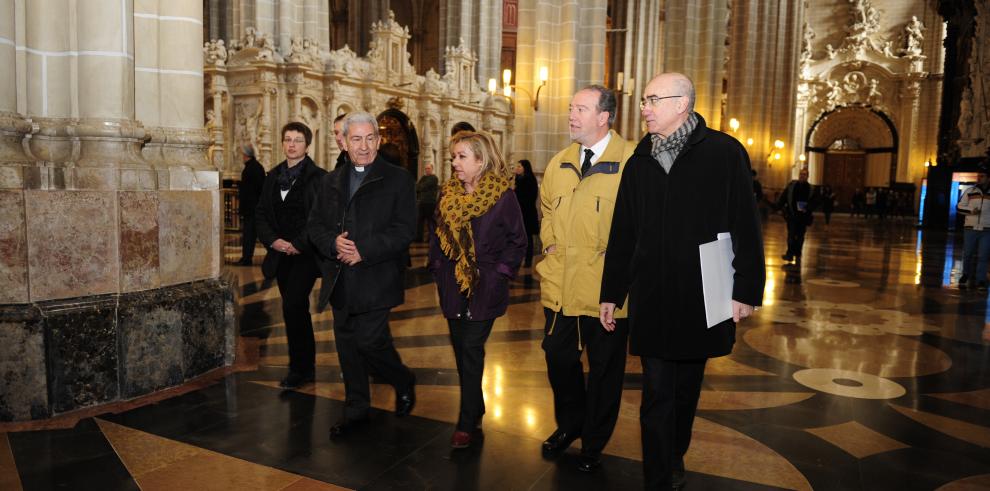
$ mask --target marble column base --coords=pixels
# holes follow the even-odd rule
[[[0,421],[39,419],[82,408],[143,395],[180,384],[207,371],[233,363],[235,334],[235,281],[227,277],[182,284],[140,292],[97,296],[15,305],[0,305]]]

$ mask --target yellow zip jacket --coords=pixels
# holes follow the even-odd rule
[[[599,299],[605,252],[610,230],[616,195],[626,161],[633,153],[637,143],[626,140],[610,129],[611,138],[603,154],[582,180],[580,173],[582,159],[579,143],[573,143],[553,157],[546,167],[540,190],[542,217],[540,237],[544,248],[555,245],[557,250],[547,255],[535,266],[541,282],[541,302],[545,307],[568,316],[599,316]],[[617,309],[614,317],[623,318],[627,315],[625,309]]]

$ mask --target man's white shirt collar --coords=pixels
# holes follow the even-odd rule
[[[591,160],[593,166],[598,161],[608,145],[611,137],[611,130],[606,135],[606,136],[590,147],[593,153]],[[586,147],[581,145],[580,150],[580,159],[583,164]]]

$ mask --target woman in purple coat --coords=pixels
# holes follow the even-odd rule
[[[480,427],[485,408],[481,384],[484,366],[484,346],[496,318],[504,314],[508,306],[509,282],[515,275],[525,254],[527,239],[519,204],[510,188],[511,173],[491,136],[485,133],[462,131],[452,135],[450,145],[455,179],[450,179],[443,184],[430,241],[429,266],[438,288],[441,309],[448,322],[460,381],[461,397],[459,419],[450,444],[455,448],[466,448],[483,437]]]

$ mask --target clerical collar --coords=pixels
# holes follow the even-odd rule
[[[351,166],[354,172],[361,174],[365,173],[367,171],[371,170],[375,164],[375,161],[373,161],[367,165],[361,166],[356,165],[352,160],[351,162]]]

